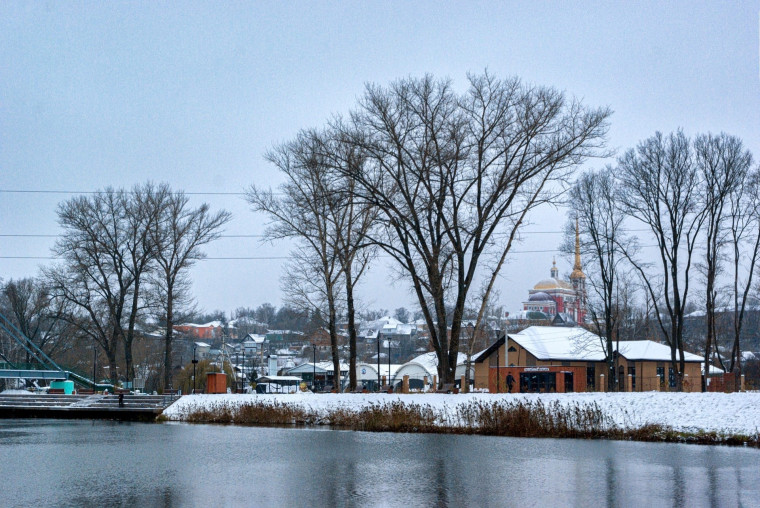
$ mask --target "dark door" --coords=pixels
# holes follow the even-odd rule
[[[570,393],[573,392],[573,372],[565,372],[564,375],[565,382],[565,386],[564,388],[566,393]]]

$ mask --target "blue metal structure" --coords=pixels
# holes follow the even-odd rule
[[[0,378],[7,379],[70,380],[82,385],[98,390],[113,389],[113,385],[107,384],[99,384],[76,373],[63,369],[57,364],[26,336],[6,317],[0,312],[0,328],[18,344],[36,361],[40,368],[30,368],[35,366],[29,364],[15,365],[10,362],[0,363]]]

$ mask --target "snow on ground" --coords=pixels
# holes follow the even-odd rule
[[[314,394],[308,393],[269,395],[262,394],[190,395],[182,397],[163,412],[170,420],[182,420],[182,415],[194,409],[211,408],[219,404],[235,405],[255,402],[293,404],[322,413],[330,409],[347,408],[358,410],[369,405],[398,401],[430,406],[444,414],[453,415],[455,406],[475,401],[490,402],[498,400],[509,401],[532,401],[541,400],[545,405],[557,401],[561,404],[596,404],[621,427],[632,428],[647,424],[661,424],[679,431],[713,431],[731,434],[755,434],[760,432],[760,392],[749,392],[729,394],[719,393],[662,393],[658,392],[616,393],[530,394],[382,394]]]

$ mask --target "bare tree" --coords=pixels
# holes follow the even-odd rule
[[[103,348],[109,363],[109,375],[113,383],[117,381],[116,360],[117,346],[124,336],[124,321],[127,302],[134,283],[134,277],[127,266],[127,236],[125,228],[125,192],[109,188],[89,196],[78,196],[59,204],[58,217],[64,232],[53,248],[54,253],[64,259],[63,264],[44,271],[53,296],[61,305],[69,305],[71,312],[61,316]]]
[[[188,197],[182,192],[172,192],[167,184],[161,184],[152,194],[149,205],[156,211],[150,226],[150,238],[154,248],[157,271],[156,279],[162,308],[162,315],[166,324],[164,340],[164,388],[172,388],[172,347],[176,308],[179,298],[187,295],[190,282],[186,275],[187,270],[197,261],[205,257],[201,247],[218,238],[222,231],[222,227],[231,219],[231,214],[223,209],[213,214],[209,206],[205,203],[194,209],[190,206]]]
[[[608,109],[588,109],[576,101],[568,101],[562,92],[547,88],[523,85],[518,79],[498,80],[487,73],[469,77],[470,86],[466,94],[456,95],[449,81],[439,81],[429,77],[397,81],[387,88],[369,85],[345,134],[366,156],[368,161],[349,175],[356,180],[359,198],[380,210],[381,234],[374,235],[373,241],[397,262],[410,281],[429,328],[432,343],[437,355],[441,382],[453,383],[458,355],[462,316],[469,291],[479,274],[478,267],[491,261],[487,278],[496,277],[530,211],[542,203],[554,201],[573,168],[600,150],[607,127]],[[446,301],[454,302],[450,336],[446,316]]]
[[[625,243],[623,227],[624,215],[616,203],[617,185],[612,166],[598,171],[590,171],[581,175],[570,190],[568,198],[572,208],[571,215],[575,228],[568,227],[574,234],[572,235],[587,259],[587,280],[594,296],[588,304],[588,312],[597,335],[604,338],[602,345],[605,352],[608,370],[606,377],[609,391],[615,388],[616,373],[614,355],[615,347],[613,343],[618,320],[621,316],[619,306],[619,292],[621,265],[624,258],[617,244]],[[571,251],[569,234],[563,250]]]
[[[71,347],[73,332],[68,324],[58,317],[64,313],[63,302],[54,302],[44,280],[39,278],[24,278],[16,280],[11,279],[6,283],[0,285],[0,309],[14,324],[23,335],[30,340],[48,356],[52,356]],[[26,352],[25,359],[28,364],[31,360],[30,353]],[[10,351],[5,351],[5,357],[11,357]]]
[[[148,275],[154,267],[155,249],[150,233],[150,225],[156,220],[159,210],[154,194],[159,191],[153,184],[147,183],[143,185],[136,185],[129,194],[122,194],[124,213],[124,238],[126,250],[125,268],[133,281],[131,292],[131,302],[127,325],[124,335],[125,375],[128,382],[135,377],[133,362],[133,344],[135,337],[135,329],[139,314],[147,305],[141,291]]]
[[[356,332],[354,322],[354,287],[367,265],[371,252],[363,248],[362,240],[372,223],[372,213],[353,199],[353,183],[351,179],[334,172],[335,167],[350,168],[362,162],[355,149],[328,132],[303,131],[293,140],[267,153],[267,157],[288,179],[279,189],[280,197],[252,186],[247,197],[254,210],[265,212],[271,219],[266,235],[269,240],[296,238],[300,245],[293,254],[296,259],[288,271],[284,287],[289,294],[292,303],[307,303],[312,309],[326,312],[336,381],[340,378],[340,365],[337,325],[338,305],[342,301],[338,289],[340,284],[344,284],[349,323],[349,388],[356,388]]]
[[[703,267],[706,285],[706,337],[704,347],[704,362],[705,366],[702,382],[702,389],[706,390],[706,381],[709,374],[709,366],[714,363],[711,357],[713,353],[718,357],[718,363],[723,365],[719,354],[716,330],[716,303],[717,293],[716,280],[721,271],[721,250],[730,238],[725,224],[732,218],[724,213],[729,205],[731,197],[744,182],[745,176],[750,167],[752,159],[750,153],[744,149],[741,139],[722,133],[716,136],[710,134],[697,136],[694,142],[695,161],[700,171],[704,186],[703,205],[705,209],[704,229],[705,233],[705,257]],[[736,213],[743,214],[738,209]]]
[[[617,173],[621,184],[619,198],[625,212],[648,227],[656,243],[659,258],[656,270],[637,259],[635,246],[617,244],[638,273],[654,305],[657,322],[671,349],[671,364],[676,375],[676,389],[682,391],[685,365],[683,343],[684,316],[688,298],[694,250],[705,215],[701,199],[703,183],[695,162],[691,141],[679,130],[665,137],[660,133],[639,143],[636,149],[631,149],[619,160]]]
[[[728,371],[736,373],[735,382],[738,390],[742,372],[742,350],[740,341],[755,271],[760,251],[760,166],[754,170],[746,173],[728,198],[730,211],[730,242],[733,274],[732,281],[733,327],[731,356]],[[748,262],[743,262],[743,258],[748,258]]]
[[[376,248],[368,241],[370,233],[377,221],[377,210],[370,203],[357,199],[356,182],[351,175],[364,163],[364,154],[341,136],[338,131],[331,131],[321,149],[321,155],[330,168],[332,179],[332,188],[328,191],[331,197],[327,201],[327,217],[335,232],[335,248],[343,274],[349,343],[349,390],[354,391],[357,387],[356,369],[357,351],[356,311],[354,291],[370,262],[376,256]]]

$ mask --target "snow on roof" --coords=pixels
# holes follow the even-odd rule
[[[199,347],[205,347],[209,348],[212,347],[208,344],[204,342],[195,342],[194,344]]]
[[[667,362],[671,361],[671,350],[669,346],[648,340],[642,340],[638,341],[620,341],[618,350],[620,355],[629,360],[641,360],[660,361]],[[688,352],[684,352],[685,361],[690,362],[698,362],[702,361],[702,357]],[[677,359],[680,354],[677,352]]]
[[[599,336],[579,327],[564,327],[532,326],[516,334],[509,334],[509,338],[516,342],[539,360],[582,361],[604,361],[605,355]]]
[[[245,342],[252,341],[258,344],[262,343],[266,340],[266,336],[265,335],[255,334],[248,334],[245,339]]]
[[[733,306],[723,306],[721,307],[716,307],[715,312],[718,313],[723,313],[734,312]],[[685,315],[685,317],[703,317],[707,314],[705,310],[698,310]],[[745,312],[752,311],[756,311],[760,310],[760,305],[747,305],[745,308]]]
[[[377,380],[378,368],[377,364],[365,363],[358,363],[356,368],[357,372],[357,379],[361,381],[370,380]],[[379,370],[381,376],[389,377],[389,367],[387,363],[381,363]],[[398,369],[403,365],[400,364],[390,364],[390,377],[393,377]]]
[[[330,373],[334,372],[333,361],[326,361],[324,362],[318,362],[315,364],[311,362],[304,363],[287,371],[288,374],[295,374],[310,373],[316,370],[317,372],[321,373],[330,372]],[[347,364],[340,362],[340,368],[341,372],[345,372],[349,370],[349,366]]]
[[[601,337],[581,327],[559,327],[533,326],[515,334],[509,334],[510,338],[516,342],[539,360],[578,361],[604,361],[606,356],[604,350]],[[671,357],[670,347],[666,345],[647,340],[638,341],[619,341],[619,354],[629,360],[670,361]],[[695,362],[702,361],[700,357],[691,353],[684,352],[686,362]]]
[[[264,376],[257,379],[257,383],[278,382],[299,382],[303,380],[300,377],[294,376],[286,376],[288,375],[280,376],[273,375],[271,376]]]
[[[524,310],[520,310],[507,316],[507,319],[512,321],[517,320],[527,320],[528,316],[526,315],[531,311]]]
[[[188,323],[184,323],[178,326],[192,327],[203,328],[208,328],[212,327],[214,328],[221,327],[223,326],[221,321],[217,320],[218,321],[212,321],[204,324]]]
[[[418,364],[433,374],[437,373],[438,359],[436,352],[428,352],[430,353],[425,353],[414,358],[405,364],[403,365],[412,364]],[[467,358],[466,354],[459,352],[457,360],[457,366],[465,363]]]

